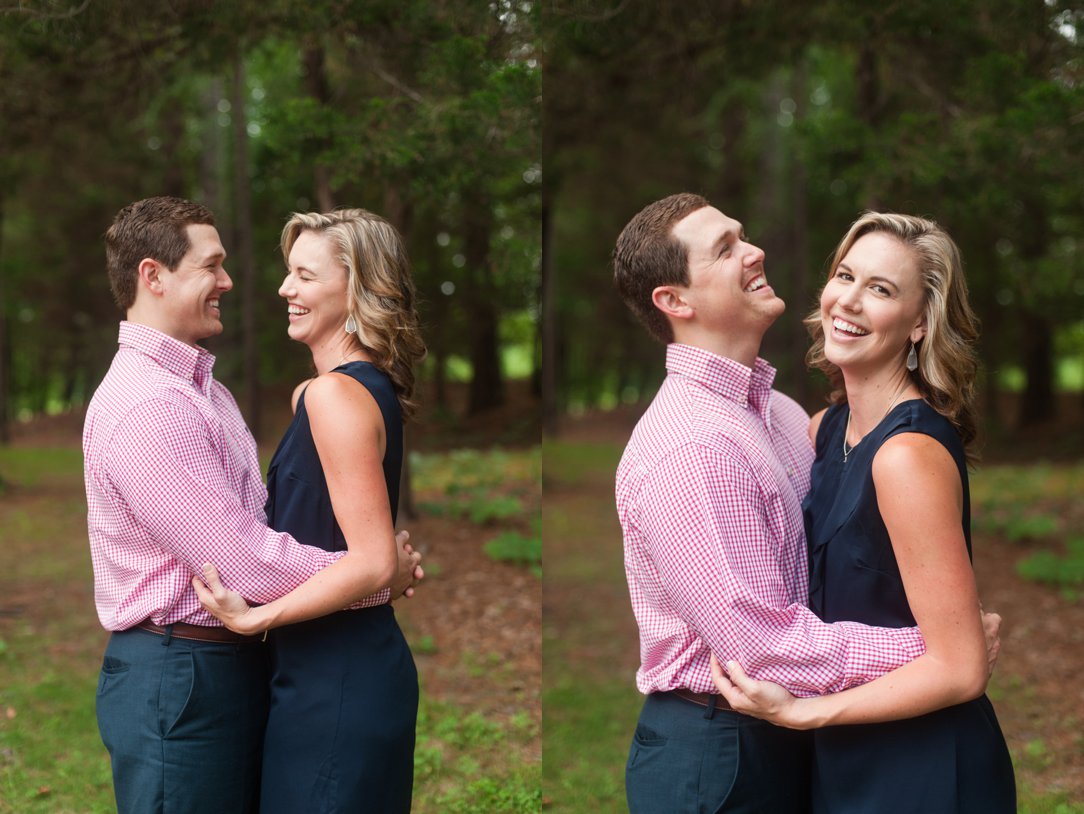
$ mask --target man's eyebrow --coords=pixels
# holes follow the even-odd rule
[[[718,251],[724,243],[732,242],[735,236],[743,231],[741,224],[738,224],[737,231],[733,227],[729,227],[720,234],[715,240],[712,245],[712,251],[713,253]]]

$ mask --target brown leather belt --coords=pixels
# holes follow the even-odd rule
[[[716,709],[721,709],[728,710],[733,708],[722,694],[695,692],[685,688],[680,688],[670,691],[671,694],[689,702],[705,707],[713,706]]]
[[[249,636],[236,633],[224,627],[217,627],[201,626],[178,622],[165,627],[157,625],[149,620],[144,620],[135,627],[155,634],[164,636],[168,634],[180,639],[214,643],[240,643],[261,641],[261,636]]]

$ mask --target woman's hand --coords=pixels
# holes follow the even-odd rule
[[[806,728],[795,714],[800,702],[783,687],[772,682],[756,680],[748,676],[736,661],[728,661],[727,666],[729,677],[725,673],[713,654],[710,661],[713,680],[717,688],[734,710],[781,726],[798,729]]]
[[[263,632],[266,627],[258,617],[257,609],[251,608],[240,594],[225,587],[222,583],[216,568],[212,563],[205,563],[202,568],[203,580],[198,576],[193,577],[192,584],[203,607],[232,631],[245,635],[255,635]]]

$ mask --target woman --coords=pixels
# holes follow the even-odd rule
[[[265,737],[260,812],[407,812],[410,808],[418,684],[413,658],[386,599],[376,606],[341,611],[358,593],[342,572],[362,568],[388,582],[397,562],[393,536],[403,451],[403,421],[412,414],[413,366],[424,354],[413,303],[414,293],[401,240],[389,223],[365,210],[351,209],[324,214],[294,214],[283,230],[281,244],[288,271],[279,293],[288,303],[289,336],[309,346],[317,375],[294,390],[295,415],[268,468],[268,525],[329,550],[348,550],[348,556],[282,599],[250,609],[237,594],[224,590],[213,568],[205,569],[209,589],[193,581],[204,606],[235,631],[249,633],[275,628],[269,639],[272,657],[271,709]]]
[[[810,607],[826,622],[850,620],[887,627],[919,626],[928,645],[924,656],[868,684],[833,695],[796,699],[778,685],[750,680],[735,662],[728,663],[729,678],[714,664],[715,684],[735,708],[791,728],[819,728],[815,733],[814,810],[818,812],[898,812],[995,814],[1016,811],[1012,762],[989,700],[983,695],[989,667],[971,564],[967,462],[977,430],[972,403],[976,365],[973,344],[977,334],[956,245],[938,225],[922,218],[869,212],[856,221],[837,248],[818,308],[806,321],[814,338],[808,362],[826,373],[835,388],[831,407],[813,417],[809,434],[817,446],[810,493],[803,504],[810,557]]]

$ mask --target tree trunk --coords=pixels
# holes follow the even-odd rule
[[[876,132],[879,128],[882,106],[882,92],[878,63],[880,47],[873,33],[861,46],[856,66],[857,106],[857,116],[870,131]],[[863,208],[879,211],[884,208],[879,198],[867,190]]]
[[[11,367],[10,333],[8,326],[7,312],[10,293],[8,289],[3,252],[2,236],[3,236],[5,197],[0,193],[0,444],[6,445],[10,440],[10,424],[8,408],[10,397]]]
[[[411,228],[413,217],[413,208],[410,202],[400,194],[398,185],[389,181],[385,189],[384,208],[383,215],[401,235],[405,245],[407,235]],[[413,519],[417,517],[410,462],[413,446],[412,442],[413,434],[405,431],[400,483],[399,504],[399,518]]]
[[[212,212],[218,213],[223,212],[221,175],[222,167],[223,140],[220,135],[221,128],[216,125],[217,106],[223,94],[222,80],[216,77],[209,81],[202,94],[203,114],[209,125],[202,138],[199,168],[199,180],[201,200]]]
[[[1057,412],[1054,389],[1054,333],[1050,322],[1041,314],[1028,310],[1021,310],[1022,338],[1022,360],[1026,376],[1026,385],[1021,397],[1019,416],[1019,427],[1026,428],[1052,420]]]
[[[804,361],[805,351],[809,344],[809,337],[802,320],[813,303],[815,284],[809,262],[810,254],[808,200],[808,178],[806,168],[799,154],[792,152],[793,159],[790,163],[789,181],[791,277],[792,284],[787,315],[783,317],[788,326],[792,326],[793,344],[789,346],[792,362],[787,391],[807,409],[815,405],[816,391],[812,377],[806,374]],[[793,98],[796,104],[795,123],[800,124],[806,113],[808,94],[808,62],[803,58],[794,71]]]
[[[441,410],[448,409],[447,376],[447,366],[451,313],[449,298],[441,289],[442,267],[442,251],[435,237],[440,229],[439,219],[431,214],[426,215],[424,232],[427,250],[426,257],[428,276],[433,285],[433,293],[431,303],[431,322],[429,334],[430,340],[428,351],[433,357],[433,397],[435,407]]]
[[[552,250],[552,226],[549,197],[543,189],[541,249],[542,253],[541,282],[541,314],[542,354],[541,389],[543,425],[543,434],[556,437],[560,429],[560,411],[558,393],[559,372],[556,291],[557,282],[553,267]]]
[[[492,213],[488,197],[479,191],[467,194],[464,206],[464,250],[469,288],[467,299],[470,325],[470,359],[472,366],[472,377],[469,388],[468,415],[474,415],[504,403],[503,379],[500,363],[498,324],[498,312],[494,299],[494,289],[490,265],[490,247],[492,224]]]
[[[303,78],[307,93],[323,107],[329,107],[331,100],[330,87],[326,72],[324,47],[311,42],[305,48],[303,54]],[[314,170],[314,195],[317,207],[323,212],[328,212],[335,208],[334,197],[331,188],[329,168],[320,162],[319,156],[313,163]],[[326,139],[320,139],[319,146],[324,147]]]
[[[261,432],[258,344],[255,313],[256,278],[252,234],[252,213],[248,151],[247,121],[245,104],[246,88],[243,52],[238,51],[235,60],[232,96],[234,151],[235,238],[240,268],[240,300],[242,316],[242,337],[243,401],[247,421],[253,436],[259,439]]]
[[[766,87],[760,100],[760,108],[765,119],[771,122],[768,131],[761,139],[757,174],[760,181],[756,184],[751,207],[750,220],[745,222],[754,242],[765,251],[765,269],[768,281],[774,283],[782,296],[786,299],[787,293],[782,282],[787,276],[786,271],[791,265],[789,240],[783,224],[789,224],[789,213],[784,212],[786,185],[784,174],[786,151],[781,127],[776,126],[774,119],[787,90],[784,79],[778,71]],[[760,355],[779,361],[793,344],[792,330],[787,323],[775,327],[766,334]]]

